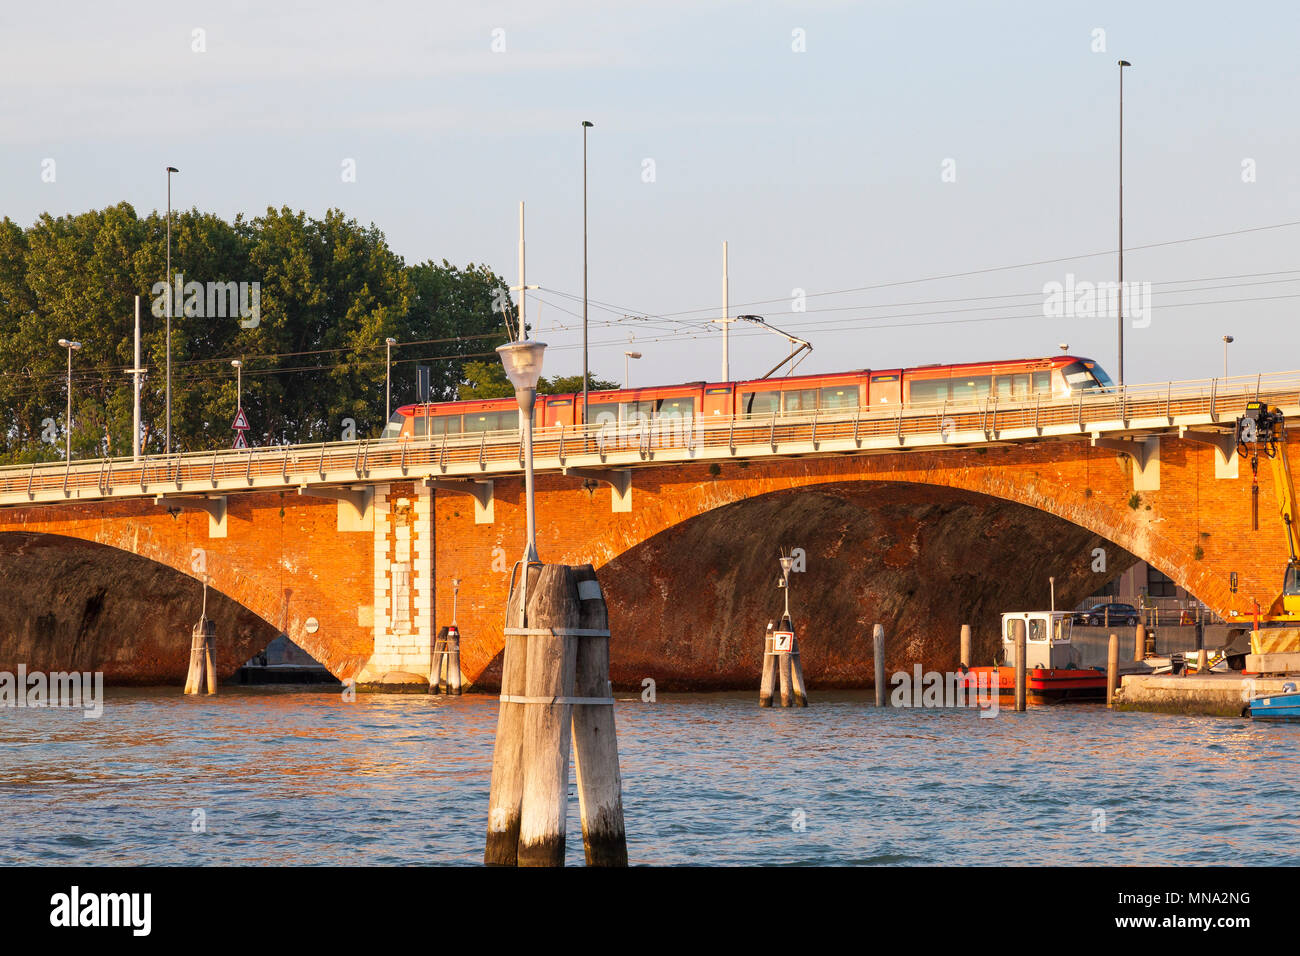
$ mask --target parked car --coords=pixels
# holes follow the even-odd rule
[[[1136,626],[1139,622],[1140,618],[1138,610],[1133,605],[1118,603],[1109,603],[1096,605],[1083,614],[1084,622],[1089,626],[1105,626],[1109,621],[1109,625]]]

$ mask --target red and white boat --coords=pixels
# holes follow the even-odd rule
[[[1073,614],[1062,611],[1032,611],[1028,612],[1007,612],[1002,615],[1002,653],[998,664],[969,668],[968,682],[985,681],[998,689],[1000,697],[1014,698],[1015,684],[1013,621],[1024,622],[1026,634],[1026,694],[1031,703],[1057,703],[1071,701],[1100,701],[1105,699],[1106,675],[1104,669],[1084,666],[1078,663],[1079,656],[1071,642]]]

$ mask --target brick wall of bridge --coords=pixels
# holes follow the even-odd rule
[[[0,530],[50,534],[99,542],[196,576],[196,549],[201,549],[212,586],[265,619],[342,677],[379,680],[383,673],[424,667],[430,635],[451,617],[451,577],[462,579],[459,608],[465,676],[490,686],[499,659],[501,618],[508,572],[523,547],[522,481],[497,478],[493,523],[476,525],[472,498],[397,484],[377,488],[371,531],[338,531],[338,502],[285,493],[231,495],[226,538],[208,538],[208,515],[188,510],[175,518],[150,501],[126,501],[12,509],[0,512]],[[773,493],[853,482],[894,482],[950,489],[1017,503],[1078,526],[1151,563],[1222,614],[1250,612],[1252,596],[1267,604],[1278,588],[1286,554],[1270,472],[1261,473],[1260,532],[1250,529],[1250,470],[1244,462],[1236,479],[1216,479],[1211,446],[1166,438],[1161,449],[1161,489],[1134,496],[1129,459],[1075,440],[975,449],[744,462],[639,468],[634,474],[632,512],[612,513],[607,485],[588,492],[577,479],[543,475],[538,481],[538,546],[545,561],[606,565],[693,518]],[[662,621],[624,620],[611,651],[617,667],[620,641],[653,643]],[[394,589],[402,590],[409,617],[398,624],[392,620]],[[1056,556],[1062,568],[1094,560],[1090,551]],[[774,568],[755,568],[755,587],[769,588]],[[393,564],[409,566],[410,579],[395,581]],[[1240,591],[1229,594],[1228,575],[1238,572]],[[177,635],[182,647],[188,647],[188,629]],[[707,674],[709,660],[694,665]],[[437,581],[429,595],[427,575]]]

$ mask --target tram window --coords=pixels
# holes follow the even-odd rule
[[[786,391],[782,393],[784,398],[784,411],[788,413],[809,412],[816,409],[818,391],[813,389]]]
[[[956,401],[974,401],[988,398],[991,381],[990,376],[964,376],[952,379],[952,398]]]
[[[658,411],[659,417],[666,419],[690,419],[694,417],[694,399],[690,396],[680,398],[667,398],[660,401]]]
[[[1033,373],[1033,390],[1037,393],[1050,393],[1051,387],[1051,371],[1039,371]]]
[[[996,379],[997,397],[1002,401],[1021,401],[1029,398],[1030,377],[1028,373],[1014,373],[1012,374],[999,374]]]
[[[835,409],[854,408],[858,406],[858,394],[856,388],[841,386],[837,387],[833,386],[821,389],[821,408],[826,409]]]
[[[422,415],[415,415],[413,418],[413,433],[414,437],[424,437],[427,433],[427,426],[428,420],[426,416]]]
[[[950,398],[950,379],[913,379],[910,383],[910,402],[919,404],[944,402]]]
[[[620,404],[620,417],[625,423],[633,425],[642,421],[651,421],[654,417],[655,401],[639,401],[637,402],[626,402]]]
[[[457,434],[461,433],[461,421],[459,415],[437,415],[430,418],[430,433],[434,435]]]
[[[1042,642],[1047,640],[1047,633],[1046,622],[1041,619],[1030,619],[1028,623],[1028,641]]]
[[[517,413],[508,412],[491,412],[469,413],[464,416],[464,427],[466,432],[480,432],[506,430],[517,426]]]
[[[1094,363],[1075,362],[1062,368],[1062,374],[1071,391],[1086,390],[1101,388],[1105,389],[1112,388],[1113,384],[1104,371]]]
[[[381,438],[386,439],[399,437],[404,423],[403,417],[398,413],[387,423],[381,434]]]
[[[594,410],[592,421],[599,426],[616,425],[618,420],[618,406],[611,403],[597,405]]]
[[[741,406],[743,414],[757,416],[769,417],[780,412],[781,393],[777,391],[764,391],[760,392],[743,392],[741,396]]]

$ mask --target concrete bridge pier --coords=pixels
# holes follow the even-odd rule
[[[372,504],[374,562],[372,620],[375,650],[358,675],[357,684],[360,690],[427,692],[436,638],[433,490],[422,483],[376,484]]]

